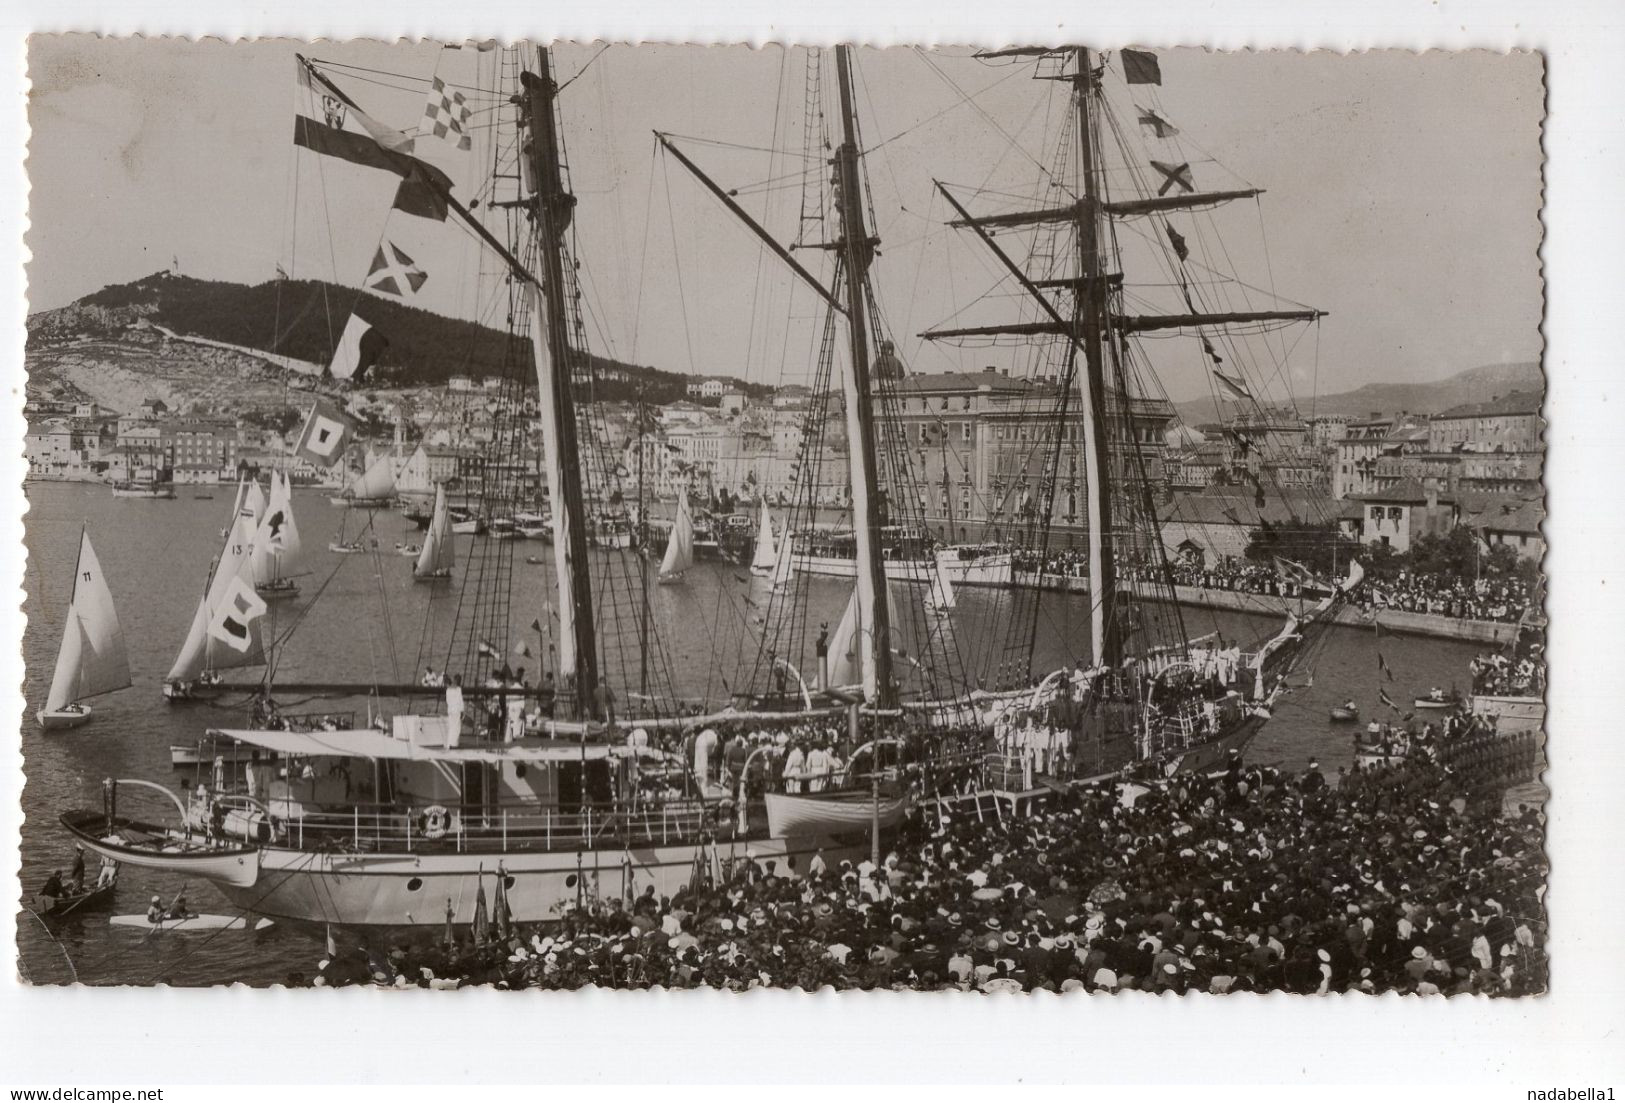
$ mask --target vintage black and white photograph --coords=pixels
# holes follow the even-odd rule
[[[16,970],[31,985],[464,989],[885,989],[985,993],[1537,996],[1548,992],[1543,174],[1546,62],[1537,51],[1238,51],[1099,45],[908,48],[133,38],[62,34],[29,40],[23,773]]]

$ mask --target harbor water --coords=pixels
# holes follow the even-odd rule
[[[207,727],[243,722],[242,705],[165,704],[159,689],[185,635],[231,508],[235,487],[180,488],[175,500],[118,499],[99,484],[41,483],[28,485],[24,716],[21,735],[26,771],[21,868],[25,905],[53,869],[68,870],[72,846],[56,817],[69,808],[100,807],[103,778],[140,778],[183,787],[196,780],[170,766],[170,745],[194,742]],[[299,598],[271,605],[272,636],[290,639],[277,658],[277,681],[411,682],[427,664],[441,670],[451,653],[463,595],[460,581],[438,586],[413,585],[410,559],[393,553],[397,542],[419,542],[423,536],[394,511],[371,514],[370,529],[314,491],[297,491],[295,504],[306,560]],[[308,973],[323,950],[323,930],[281,921],[266,931],[165,934],[109,926],[109,915],[144,912],[151,895],[168,901],[183,890],[194,911],[234,912],[207,884],[125,868],[113,908],[46,926],[23,908],[17,913],[22,973],[37,983],[280,984],[292,970]],[[1464,686],[1476,645],[1339,627],[1315,659],[1312,683],[1289,694],[1247,752],[1250,759],[1298,771],[1314,758],[1329,775],[1351,762],[1352,729],[1328,723],[1328,708],[1352,696],[1367,716],[1379,713],[1379,687],[1401,703],[1433,686]],[[678,585],[651,587],[653,631],[666,642],[654,676],[694,703],[719,707],[750,671],[760,649],[761,583],[733,565],[701,562]],[[69,595],[80,525],[88,525],[114,596],[129,648],[134,685],[94,701],[95,718],[82,728],[46,734],[32,718],[47,692]],[[1074,662],[1087,652],[1087,602],[1078,595],[1045,594],[1037,626],[1033,665],[1041,671]],[[515,543],[511,647],[539,620],[533,651],[545,653],[552,568],[523,561],[548,554],[540,543]],[[1246,641],[1268,634],[1279,622],[1265,616],[1203,610],[1188,615],[1189,629]],[[809,597],[809,620],[838,621],[850,583],[819,579]],[[327,550],[330,540],[377,538],[380,554],[340,555]],[[996,594],[965,589],[953,617],[970,618]],[[366,708],[366,701],[305,703],[277,697],[283,709]],[[476,537],[459,537],[458,579],[479,560],[468,553]],[[617,685],[636,685],[636,673],[608,665]],[[1378,649],[1398,680],[1381,681]]]

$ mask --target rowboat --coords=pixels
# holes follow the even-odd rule
[[[210,914],[195,914],[181,918],[152,921],[145,915],[132,915],[114,916],[109,921],[112,926],[126,928],[136,928],[165,933],[231,930],[264,930],[274,925],[272,919]]]
[[[45,917],[58,919],[105,904],[112,899],[116,886],[116,875],[105,883],[91,885],[79,892],[54,897],[36,896],[35,912]]]
[[[1353,722],[1359,719],[1359,710],[1357,706],[1350,704],[1332,706],[1329,712],[1329,717],[1332,722]]]

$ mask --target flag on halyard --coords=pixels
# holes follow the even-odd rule
[[[1212,360],[1216,367],[1223,364],[1224,360],[1211,341],[1207,338],[1203,336],[1202,341],[1203,349],[1207,356]]]
[[[1159,139],[1166,139],[1177,135],[1181,132],[1169,122],[1153,110],[1137,106],[1139,124],[1152,136]]]
[[[1150,163],[1164,179],[1156,194],[1163,197],[1171,190],[1176,188],[1185,193],[1194,192],[1195,188],[1191,167],[1189,163],[1172,164],[1151,159]]]
[[[351,425],[348,419],[335,404],[324,399],[318,399],[308,415],[296,449],[297,455],[319,465],[330,466],[342,457],[351,432]]]
[[[499,658],[501,653],[494,645],[487,641],[481,640],[477,647],[477,652],[481,655],[490,658]]]
[[[330,373],[336,380],[359,381],[375,363],[389,344],[388,339],[358,315],[351,313],[330,366]]]
[[[1185,261],[1189,259],[1189,249],[1186,239],[1168,223],[1164,223],[1165,231],[1174,250],[1180,261]]]
[[[1381,702],[1397,712],[1400,711],[1400,707],[1385,691],[1380,689],[1379,696]]]
[[[368,289],[400,298],[413,297],[427,280],[427,274],[406,252],[385,238],[379,245],[364,283]]]
[[[471,136],[468,132],[467,127],[471,112],[462,93],[448,88],[443,80],[437,76],[432,81],[425,112],[425,127],[437,137],[450,141],[460,150],[467,151],[471,149]]]
[[[309,63],[302,58],[297,60],[297,81],[305,93],[299,97],[294,136],[295,144],[319,154],[394,173],[403,179],[395,201],[396,208],[412,214],[444,220],[446,212],[445,196],[453,184],[447,174],[415,156],[413,138],[379,122],[361,110],[314,72]]]
[[[1148,51],[1124,49],[1120,51],[1125,81],[1129,84],[1161,84],[1160,64],[1156,55]]]
[[[1393,673],[1382,654],[1378,652],[1377,657],[1379,669],[1388,681],[1392,682],[1395,679]]]
[[[1253,397],[1248,389],[1240,382],[1215,369],[1212,374],[1224,392],[1233,398],[1244,401],[1251,401]]]

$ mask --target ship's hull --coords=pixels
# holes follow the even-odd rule
[[[112,495],[116,498],[151,499],[174,499],[176,495],[173,489],[165,487],[119,487],[115,486],[112,491]]]
[[[1169,776],[1179,773],[1208,773],[1223,769],[1229,764],[1233,752],[1239,756],[1267,722],[1269,717],[1255,713],[1246,717],[1233,729],[1217,739],[1196,745],[1161,760],[1162,772]]]
[[[840,860],[863,858],[869,851],[868,827],[845,832],[726,842],[602,848],[579,851],[523,851],[468,853],[353,853],[291,849],[274,846],[190,849],[176,841],[174,847],[133,846],[103,832],[105,822],[98,812],[77,812],[62,816],[62,823],[91,850],[122,863],[210,881],[237,907],[260,915],[350,926],[399,926],[444,924],[449,902],[454,924],[473,922],[476,896],[483,879],[488,901],[494,893],[498,863],[509,880],[506,891],[513,918],[521,923],[558,919],[578,898],[641,895],[652,885],[657,895],[670,896],[693,881],[697,866],[719,876],[723,862],[749,860],[781,877],[801,877],[817,854],[832,869]]]
[[[1476,716],[1495,719],[1497,730],[1504,731],[1539,730],[1544,728],[1546,709],[1544,699],[1538,697],[1516,696],[1475,695],[1471,699],[1472,712]]]
[[[71,729],[87,723],[92,717],[93,711],[90,706],[81,706],[76,710],[49,711],[41,709],[36,715],[39,724],[45,731],[59,731]]]
[[[668,897],[692,882],[697,864],[711,863],[711,847],[683,845],[543,853],[383,855],[318,853],[268,848],[262,849],[258,879],[252,884],[222,883],[217,887],[236,905],[259,914],[307,921],[359,926],[443,925],[449,901],[454,924],[473,922],[476,897],[483,878],[488,904],[494,893],[498,861],[510,882],[506,890],[509,908],[517,922],[538,922],[556,919],[580,898],[641,895],[652,885],[656,894]],[[777,838],[715,846],[717,861],[752,858],[765,871],[770,862],[776,875],[799,877],[819,852],[831,868],[841,859],[856,859],[868,853],[867,839],[862,833],[840,839],[832,837]]]
[[[942,564],[952,586],[1008,586],[1014,577],[1009,555],[983,557],[975,560],[943,559]],[[847,557],[804,555],[798,553],[792,558],[792,567],[797,572],[811,576],[856,579],[856,561]],[[930,582],[937,568],[936,562],[929,559],[893,559],[884,561],[888,580],[903,582]]]

